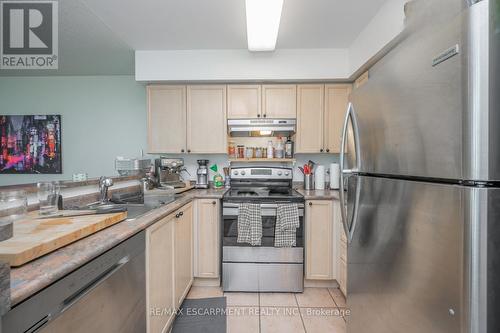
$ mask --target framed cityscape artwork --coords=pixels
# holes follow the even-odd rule
[[[0,115],[0,173],[7,174],[58,174],[62,173],[61,135],[61,115]]]

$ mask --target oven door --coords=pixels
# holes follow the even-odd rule
[[[239,203],[233,203],[225,202],[223,205],[223,237],[222,242],[225,247],[229,246],[246,247],[255,247],[247,243],[237,243],[238,229],[238,221]],[[274,247],[275,237],[276,214],[277,204],[261,204],[262,228],[262,236],[261,247]],[[296,248],[303,248],[304,240],[304,205],[299,203],[299,227],[296,232]]]

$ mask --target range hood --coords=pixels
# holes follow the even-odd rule
[[[271,136],[276,136],[289,137],[296,133],[296,119],[228,119],[228,131],[230,136],[235,137],[248,137]]]

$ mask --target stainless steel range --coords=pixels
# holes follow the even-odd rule
[[[267,292],[303,292],[304,260],[304,198],[292,188],[292,168],[250,167],[248,168],[231,168],[231,190],[223,197],[223,230],[222,282],[224,291]],[[297,203],[299,208],[299,227],[296,231],[296,245],[292,247],[278,248],[274,246],[275,241],[276,209],[280,203]],[[238,220],[239,206],[244,203],[255,203],[260,204],[262,221],[262,237],[260,246],[253,246],[249,244],[237,242],[238,234]]]

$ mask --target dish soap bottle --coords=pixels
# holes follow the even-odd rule
[[[213,165],[209,168],[216,173],[213,178],[214,187],[216,188],[220,188],[224,185],[224,181],[222,176],[219,172],[218,174],[218,168],[216,164]]]

